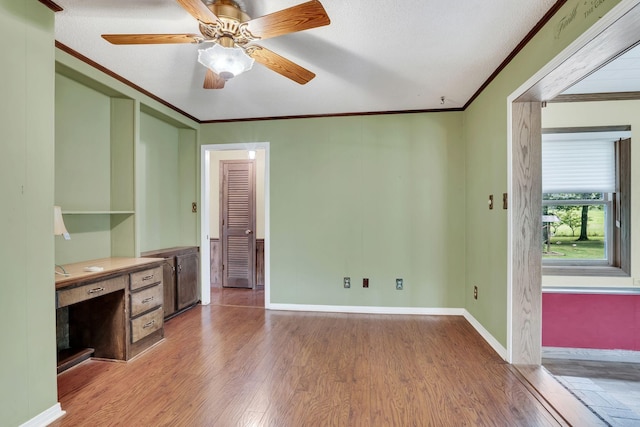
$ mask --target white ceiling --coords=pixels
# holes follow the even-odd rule
[[[202,121],[232,119],[369,112],[461,108],[473,95],[551,7],[556,0],[467,0],[463,1],[407,0],[400,2],[385,0],[321,0],[331,20],[331,25],[258,42],[264,46],[316,73],[317,77],[306,85],[301,86],[260,65],[228,82],[223,90],[206,90],[202,88],[206,68],[196,62],[198,46],[189,44],[116,46],[108,43],[99,36],[104,33],[199,33],[197,21],[174,0],[55,0],[64,10],[56,14],[56,40],[130,81],[173,106]],[[244,0],[243,4],[250,16],[257,17],[299,4],[305,0]]]
[[[628,51],[592,74],[563,92],[563,94],[581,94],[627,92],[640,92],[640,44],[634,48]]]

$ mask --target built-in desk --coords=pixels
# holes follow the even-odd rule
[[[69,276],[57,276],[55,281],[56,293],[57,342],[58,350],[58,373],[89,357],[120,360],[128,360],[158,342],[164,337],[163,319],[163,258],[105,258],[66,265],[62,266]],[[88,267],[101,267],[102,271],[92,272],[84,270]]]

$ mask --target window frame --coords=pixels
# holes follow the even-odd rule
[[[603,200],[546,200],[542,200],[542,206],[573,205],[577,206],[602,204],[606,206],[605,213],[605,252],[607,259],[599,260],[567,260],[542,258],[542,265],[543,275],[566,276],[607,276],[630,277],[630,210],[631,206],[630,199],[631,140],[629,136],[624,139],[620,138],[614,142],[616,186],[615,192],[604,193]],[[577,128],[565,128],[543,129],[542,134],[598,132],[630,132],[631,126],[611,126],[611,127]]]
[[[603,199],[597,200],[580,199],[568,200],[543,200],[542,206],[572,206],[581,207],[586,205],[593,206],[599,205],[605,207],[605,219],[604,223],[605,229],[605,238],[604,245],[605,257],[601,259],[577,259],[543,258],[543,263],[550,267],[581,266],[615,266],[614,248],[618,243],[613,228],[613,223],[615,216],[613,209],[613,200],[615,197],[615,193],[603,193]]]

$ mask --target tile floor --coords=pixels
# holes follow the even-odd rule
[[[640,426],[640,359],[640,352],[623,352],[617,351],[608,353],[612,357],[607,357],[607,353],[598,352],[586,354],[581,350],[573,354],[565,350],[553,352],[546,349],[543,353],[543,366],[553,374],[558,381],[568,389],[603,420],[611,426],[621,427],[634,426]]]
[[[640,426],[640,382],[634,388],[629,386],[628,382],[619,380],[609,380],[567,376],[555,376],[559,381],[604,420],[612,426]]]

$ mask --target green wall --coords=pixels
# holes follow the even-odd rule
[[[154,116],[148,108],[140,112],[140,134],[136,152],[136,215],[138,219],[139,237],[139,251],[141,252],[177,246],[199,245],[197,213],[192,212],[192,203],[198,201],[199,175],[197,134],[194,129],[187,128],[163,115]]]
[[[111,104],[109,97],[60,74],[56,74],[55,79],[55,115],[56,163],[55,200],[64,210],[77,211],[81,210],[94,211],[110,211],[110,166],[111,162],[110,145]],[[92,176],[91,180],[77,178]]]
[[[6,226],[0,258],[4,277],[0,292],[0,332],[4,345],[0,374],[0,412],[3,424],[18,425],[56,405],[54,291],[53,287],[54,245],[51,210],[54,203],[54,58],[78,82],[98,86],[102,94],[129,98],[131,139],[135,149],[151,143],[144,140],[166,126],[140,114],[142,106],[147,104],[161,115],[163,121],[178,129],[178,168],[170,167],[179,180],[179,244],[198,242],[197,216],[191,213],[189,200],[197,200],[199,181],[198,143],[270,142],[271,248],[272,303],[420,307],[465,307],[502,345],[506,343],[507,228],[505,211],[486,209],[487,194],[500,195],[507,187],[507,96],[616,4],[617,0],[598,2],[598,13],[582,14],[583,1],[570,1],[465,112],[329,118],[199,125],[53,47],[53,12],[36,1],[0,0],[0,41],[4,56],[0,109],[4,141],[1,172],[2,223]],[[166,243],[154,242],[136,230],[135,246],[146,246]],[[559,32],[557,24],[576,7],[576,17]],[[173,156],[175,131],[171,130],[171,141],[160,141]],[[394,291],[395,277],[405,278],[405,291]],[[136,176],[136,183],[158,179],[159,169],[152,176]],[[352,276],[353,288],[342,289],[342,276]],[[476,302],[470,297],[473,284],[480,287],[480,297]],[[361,289],[361,277],[370,277],[370,289]],[[136,209],[143,202],[136,192]],[[148,218],[136,218],[137,225]]]
[[[425,307],[462,307],[464,303],[462,292],[464,282],[465,246],[464,220],[465,202],[464,190],[465,172],[464,147],[462,141],[462,112],[287,120],[246,123],[209,124],[201,126],[201,144],[269,141],[270,145],[270,187],[271,303],[326,305]],[[405,279],[404,291],[395,291],[395,278]],[[346,276],[352,277],[352,289],[344,289],[341,279]],[[370,289],[361,288],[364,276],[370,279]]]
[[[111,203],[111,153],[110,146],[111,104],[110,97],[60,74],[55,74],[55,203],[62,207],[63,211],[109,211]],[[55,238],[56,263],[60,264],[107,257],[111,256],[111,230],[110,215],[79,215],[64,215],[65,224],[71,236],[68,241],[59,236]]]
[[[186,127],[180,127],[178,130],[179,139],[178,150],[178,178],[179,186],[178,215],[180,232],[179,240],[174,244],[184,246],[200,246],[199,204],[200,194],[200,155],[197,130]],[[196,212],[193,212],[191,204],[196,203]]]
[[[54,100],[54,13],[36,1],[12,0],[0,0],[0,48],[3,54],[2,75],[0,82],[0,124],[2,143],[2,155],[0,159],[0,223],[4,224],[0,254],[0,269],[2,276],[0,287],[0,339],[2,346],[0,361],[0,424],[10,426],[21,425],[57,404],[55,323],[53,278],[54,264],[53,210],[54,178],[53,162],[54,150],[53,118]]]
[[[493,194],[500,202],[502,193],[507,192],[507,98],[616,4],[618,0],[605,0],[598,3],[596,13],[585,14],[586,2],[573,0],[566,3],[531,41],[464,112],[464,139],[466,147],[467,168],[466,183],[466,227],[467,241],[466,254],[465,307],[502,345],[506,346],[507,324],[507,212],[501,209],[487,210],[488,195]],[[472,296],[474,284],[479,287],[479,298],[475,301]],[[569,24],[560,25],[561,21]]]
[[[140,144],[138,148],[138,172],[141,176],[138,192],[140,197],[136,213],[145,219],[141,222],[141,251],[159,249],[167,247],[176,246],[179,240],[180,230],[175,226],[179,224],[179,210],[178,147],[179,143],[178,134],[178,129],[146,113],[141,113],[140,122],[141,126],[140,139]]]
[[[305,304],[464,307],[502,344],[506,346],[507,316],[507,211],[500,209],[502,193],[507,192],[507,97],[620,1],[612,0],[599,1],[593,13],[587,13],[588,4],[575,0],[567,3],[463,113],[446,115],[440,113],[350,118],[334,118],[202,125],[201,144],[267,141],[271,142],[271,263],[272,302]],[[408,292],[391,291],[393,278],[405,277]],[[342,276],[351,276],[356,288],[349,291],[340,289]],[[371,289],[363,290],[360,286],[362,276],[372,279]],[[489,194],[494,194],[498,209],[487,210]],[[479,286],[479,299],[473,300],[473,286]]]
[[[197,213],[191,212],[191,204],[198,201],[199,177],[199,163],[196,126],[190,126],[188,120],[178,120],[162,106],[141,104],[139,94],[119,85],[108,76],[94,74],[72,59],[60,54],[56,76],[56,103],[55,126],[56,139],[55,168],[55,203],[63,207],[65,224],[71,236],[71,241],[56,238],[56,263],[63,264],[113,256],[135,256],[144,251],[184,245],[198,245]]]

